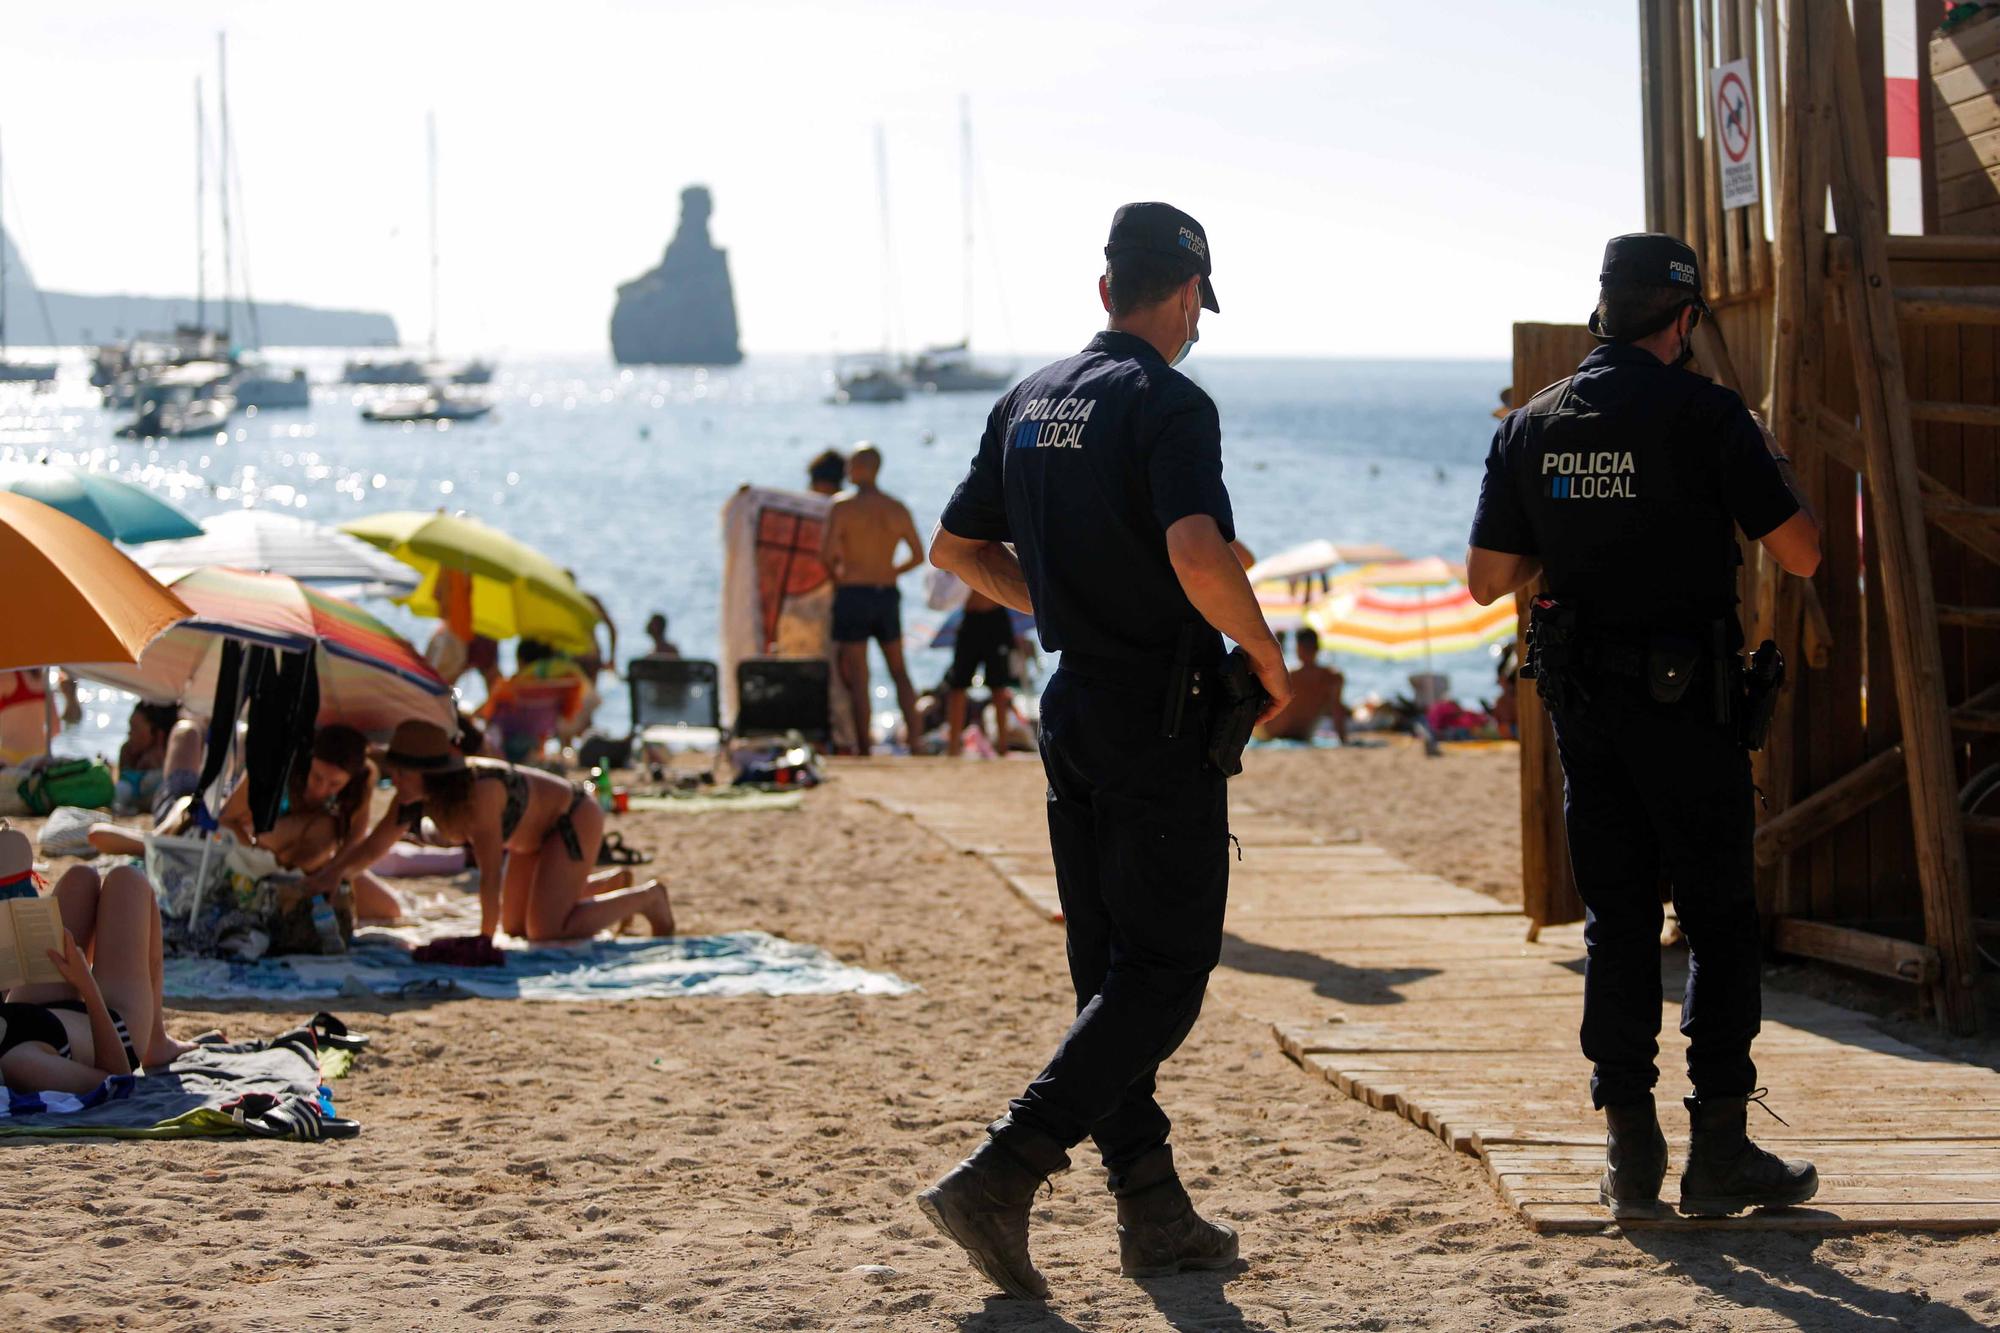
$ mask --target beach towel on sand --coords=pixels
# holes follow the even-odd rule
[[[299,1002],[345,996],[450,995],[533,1000],[593,1000],[742,995],[905,994],[917,988],[897,977],[846,964],[821,949],[754,931],[660,939],[599,939],[534,945],[503,940],[502,967],[462,967],[414,962],[410,954],[417,932],[363,929],[346,955],[265,957],[252,962],[202,958],[168,958],[164,965],[164,992],[169,999],[255,998]]]
[[[256,1051],[197,1049],[165,1068],[140,1075],[113,1076],[87,1095],[0,1092],[0,1137],[110,1137],[133,1138],[256,1137],[314,1140],[326,1136],[321,1129],[333,1106],[321,1080],[340,1076],[352,1063],[348,1051],[328,1051],[324,1071],[308,1045],[287,1041]]]

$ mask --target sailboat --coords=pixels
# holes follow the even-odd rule
[[[426,385],[424,393],[366,406],[361,414],[365,421],[384,423],[449,422],[476,420],[491,411],[491,405],[476,398],[451,393],[448,384],[484,383],[491,379],[491,365],[476,361],[455,371],[441,366],[437,352],[438,341],[439,273],[437,213],[437,145],[434,112],[427,114],[430,267],[430,322],[427,360],[413,378],[401,378],[417,368],[414,362],[349,363],[344,378],[349,383],[414,383]]]
[[[43,384],[55,380],[57,366],[53,363],[16,362],[9,359],[6,352],[7,264],[8,244],[5,237],[4,218],[0,216],[0,382]],[[4,190],[0,190],[0,200],[4,200]]]
[[[926,348],[902,366],[902,374],[917,390],[935,393],[992,391],[1008,387],[1015,377],[1012,367],[1002,368],[983,367],[975,362],[970,351],[973,307],[974,185],[969,103],[961,97],[961,170],[963,225],[963,336],[956,342]]]
[[[877,125],[875,140],[883,249],[883,349],[880,354],[837,358],[834,369],[835,390],[828,400],[835,404],[899,402],[907,396],[908,384],[898,372],[891,350],[894,308],[893,251],[890,238],[885,139],[882,128]]]

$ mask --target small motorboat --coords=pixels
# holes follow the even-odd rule
[[[359,359],[346,362],[343,371],[342,382],[357,385],[419,385],[427,383],[431,377],[425,362],[412,358],[394,358],[390,359]]]
[[[371,422],[382,423],[455,422],[477,420],[492,411],[491,404],[471,398],[451,395],[443,392],[434,392],[421,397],[401,399],[367,406],[362,412],[363,419]]]
[[[239,408],[253,408],[261,410],[308,408],[311,402],[310,383],[303,368],[286,372],[270,367],[252,364],[244,366],[230,384],[230,390]]]
[[[892,370],[885,360],[880,362],[872,360],[851,361],[844,368],[836,367],[835,376],[836,388],[829,400],[836,404],[899,402],[907,396],[908,384]]]
[[[51,382],[56,378],[58,366],[54,363],[20,362],[0,358],[0,383],[15,383],[44,384]]]
[[[232,370],[225,363],[204,361],[173,366],[135,385],[131,402],[137,413],[133,421],[119,428],[116,434],[125,438],[181,438],[219,434],[225,429],[237,403],[226,384]]]

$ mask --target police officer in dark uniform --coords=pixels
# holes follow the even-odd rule
[[[1773,646],[1759,651],[1746,675],[1736,605],[1739,530],[1795,575],[1810,576],[1819,561],[1818,531],[1775,444],[1736,394],[1684,369],[1705,306],[1694,251],[1669,235],[1630,234],[1607,244],[1591,331],[1600,341],[1575,372],[1506,417],[1492,443],[1471,536],[1468,583],[1483,604],[1547,574],[1548,588],[1531,609],[1531,666],[1553,719],[1565,781],[1565,819],[1576,882],[1588,914],[1582,1051],[1593,1062],[1592,1097],[1609,1121],[1602,1199],[1619,1218],[1655,1214],[1668,1156],[1653,1104],[1661,1004],[1659,883],[1664,870],[1691,954],[1681,1028],[1689,1041],[1691,1143],[1679,1189],[1682,1210],[1705,1215],[1804,1202],[1818,1189],[1812,1165],[1782,1161],[1747,1140],[1747,1101],[1759,1097],[1750,1045],[1759,1028],[1761,944],[1753,876],[1754,801],[1748,754],[1783,671]]]
[[[1231,502],[1223,485],[1218,412],[1206,393],[1173,368],[1196,341],[1201,310],[1217,311],[1207,236],[1194,218],[1163,203],[1134,203],[1116,211],[1098,290],[1111,321],[1080,353],[1037,370],[995,404],[969,472],[943,513],[930,558],[994,601],[1035,615],[1043,646],[1062,656],[1041,700],[1041,749],[1048,780],[1048,815],[1078,1014],[1051,1060],[966,1160],[918,1197],[921,1208],[998,1285],[1017,1298],[1044,1298],[1048,1288],[1027,1255],[1028,1211],[1038,1184],[1067,1165],[1069,1148],[1093,1138],[1117,1202],[1122,1272],[1137,1278],[1233,1263],[1236,1233],[1198,1217],[1173,1168],[1168,1119],[1154,1098],[1156,1069],[1189,1034],[1220,950],[1228,871],[1225,777],[1208,761],[1207,732],[1225,634],[1245,650],[1276,711],[1290,696],[1285,664],[1234,553]]]

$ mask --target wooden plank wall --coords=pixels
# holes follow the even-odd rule
[[[1989,12],[1943,36],[1930,38],[1932,144],[1936,175],[1937,229],[1945,233],[1986,234],[2000,232],[2000,103],[1993,95],[2000,78],[2000,13]]]
[[[1583,907],[1575,889],[1562,822],[1563,782],[1551,727],[1533,682],[1523,681],[1517,685],[1518,723],[1521,737],[1522,803],[1523,909],[1533,928],[1582,920]],[[1596,343],[1584,326],[1520,323],[1513,328],[1514,353],[1512,403],[1521,407],[1541,388],[1568,376]],[[1517,661],[1525,661],[1525,639],[1517,643]],[[1525,598],[1522,631],[1525,636]]]

